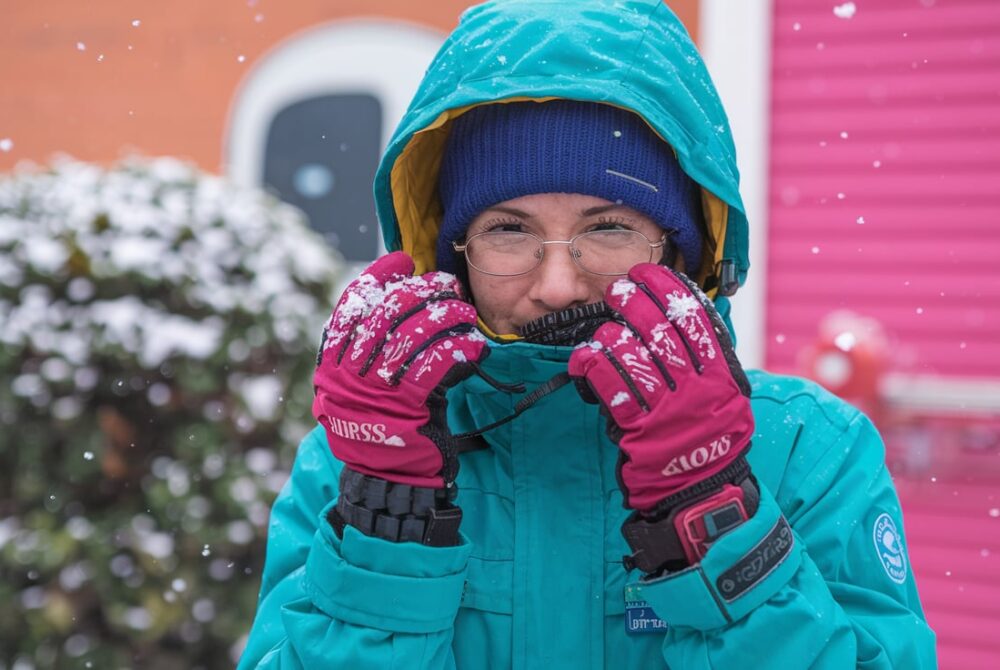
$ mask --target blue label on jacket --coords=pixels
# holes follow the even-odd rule
[[[625,590],[625,616],[626,630],[628,634],[665,633],[667,629],[667,624],[657,616],[645,600],[641,600],[637,588],[633,585],[628,585]]]

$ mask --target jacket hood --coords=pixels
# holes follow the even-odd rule
[[[573,99],[613,105],[638,113],[655,132],[672,146],[683,169],[700,185],[708,235],[699,283],[711,294],[731,292],[744,281],[749,266],[747,222],[738,189],[739,179],[730,127],[717,93],[702,60],[683,25],[661,0],[494,0],[467,10],[428,68],[422,82],[382,157],[374,183],[375,202],[387,250],[403,250],[414,258],[418,274],[435,269],[435,245],[442,215],[435,186],[450,121],[476,105],[528,100]]]

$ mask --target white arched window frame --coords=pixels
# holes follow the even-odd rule
[[[257,186],[262,185],[267,134],[276,114],[293,102],[319,96],[340,93],[366,93],[378,99],[383,109],[381,149],[385,147],[416,90],[427,66],[443,42],[443,35],[429,28],[400,21],[358,18],[341,20],[318,26],[288,37],[259,59],[240,83],[230,108],[223,149],[223,165],[228,177],[243,185]]]

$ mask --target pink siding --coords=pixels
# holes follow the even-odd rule
[[[818,322],[833,310],[846,309],[880,320],[892,341],[892,369],[918,374],[1000,379],[1000,3],[996,0],[857,0],[854,18],[838,19],[832,9],[842,0],[775,0],[770,168],[766,366],[775,371],[798,371],[798,352],[816,339]],[[885,412],[880,421],[904,509],[910,554],[928,619],[938,634],[940,668],[1000,668],[1000,441],[1000,420],[904,412]],[[991,446],[976,445],[992,435]]]
[[[880,319],[893,341],[897,367],[915,373],[1000,378],[1000,3],[995,0],[901,0],[857,1],[854,18],[838,19],[832,11],[838,1],[776,0],[774,24],[766,365],[775,371],[795,371],[797,352],[815,338],[817,321],[831,311],[845,308]]]
[[[1000,494],[994,481],[971,481],[968,476],[929,481],[896,480],[904,503],[906,531],[912,566],[920,588],[922,602],[930,624],[937,631],[940,666],[943,670],[1000,668],[1000,641],[996,632],[1000,619],[1000,582],[997,578],[1000,567],[1000,519],[996,515],[1000,506]]]

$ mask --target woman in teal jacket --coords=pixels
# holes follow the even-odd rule
[[[629,418],[601,385],[595,358],[577,348],[504,331],[510,320],[489,311],[488,291],[501,284],[480,283],[468,219],[451,224],[441,202],[457,202],[445,180],[452,151],[475,157],[473,146],[455,148],[455,137],[468,138],[457,119],[474,119],[496,101],[559,110],[558,100],[583,101],[645,122],[677,163],[698,186],[702,237],[689,240],[651,214],[671,242],[657,248],[658,228],[646,236],[658,256],[671,244],[679,251],[674,265],[700,284],[727,325],[730,296],[748,273],[747,232],[728,122],[700,57],[681,24],[662,1],[506,0],[469,9],[437,55],[386,151],[376,177],[375,196],[386,245],[414,259],[391,256],[368,275],[406,285],[411,270],[453,297],[462,290],[445,275],[427,272],[452,264],[481,313],[460,311],[451,335],[462,359],[482,361],[444,384],[421,406],[429,409],[419,433],[445,452],[432,477],[399,477],[392,486],[452,491],[430,506],[441,537],[431,538],[431,520],[408,541],[393,541],[352,515],[370,499],[340,491],[377,472],[362,463],[373,443],[394,443],[382,423],[332,419],[355,388],[334,382],[325,395],[318,375],[317,428],[302,441],[291,478],[274,504],[258,610],[240,668],[736,668],[936,668],[934,637],[924,618],[907,556],[901,511],[876,430],[858,411],[806,381],[752,370],[744,377],[735,359],[703,361],[734,393],[719,406],[739,412],[740,391],[750,393],[751,425],[726,434],[725,451],[731,434],[741,453],[722,473],[741,463],[751,471],[680,505],[692,526],[676,526],[680,544],[664,549],[658,515],[643,515],[643,490],[635,473],[646,447]],[[336,330],[353,299],[368,300],[366,314],[387,295],[361,282],[341,303],[325,334],[321,370],[351,358],[330,361],[338,337],[361,337],[354,321]],[[694,450],[662,470],[702,482],[707,473]],[[629,275],[630,286],[673,281],[681,276],[647,265]],[[486,179],[475,161],[456,173],[463,193]],[[636,311],[609,287],[608,300],[628,319]],[[584,328],[583,350],[607,335]],[[459,450],[456,479],[443,443]],[[708,344],[729,350],[723,327]],[[669,443],[678,414],[657,435]],[[558,246],[538,248],[547,258],[564,252]],[[376,417],[396,400],[372,403]],[[677,279],[683,297],[701,295]],[[733,524],[721,512],[740,510]],[[461,536],[452,534],[461,509]],[[675,489],[653,490],[675,500]]]

